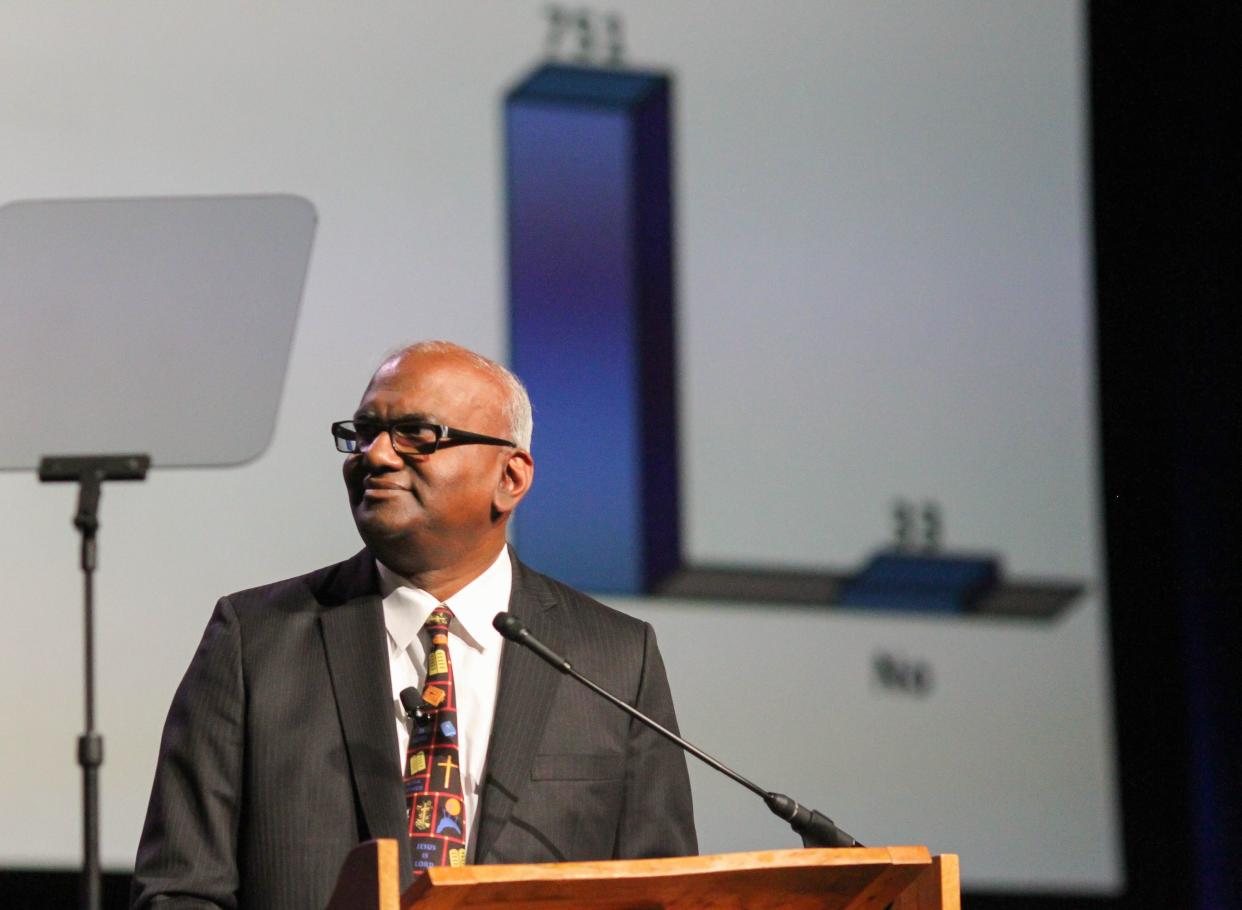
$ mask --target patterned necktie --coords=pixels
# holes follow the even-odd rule
[[[435,866],[462,866],[466,859],[466,830],[462,782],[459,759],[456,704],[451,659],[448,646],[448,627],[453,617],[450,609],[442,604],[429,615],[424,627],[429,635],[430,647],[427,653],[427,672],[421,700],[431,709],[427,721],[414,721],[406,757],[404,781],[414,866],[416,871]]]

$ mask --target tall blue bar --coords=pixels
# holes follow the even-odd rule
[[[598,592],[643,593],[680,567],[673,284],[670,82],[664,74],[551,65],[538,68],[509,92],[505,104],[511,363],[529,388],[535,407],[536,484],[515,515],[516,544],[525,561],[579,588]]]

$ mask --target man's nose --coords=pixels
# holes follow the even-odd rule
[[[402,458],[394,449],[391,436],[389,430],[381,430],[376,435],[369,446],[365,447],[362,454],[365,461],[369,464],[386,467],[399,467],[404,463]]]

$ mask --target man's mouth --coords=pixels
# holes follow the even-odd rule
[[[397,482],[368,477],[364,481],[363,486],[365,495],[370,496],[382,496],[409,492],[407,488]]]

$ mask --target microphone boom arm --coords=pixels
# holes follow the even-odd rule
[[[862,847],[858,841],[835,825],[829,817],[815,810],[804,807],[788,796],[764,789],[649,717],[574,669],[571,663],[534,637],[519,618],[510,613],[501,612],[494,617],[493,626],[506,638],[528,648],[560,672],[574,679],[696,758],[761,797],[770,810],[789,824],[801,837],[805,847]]]

